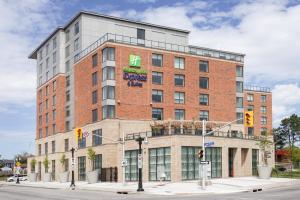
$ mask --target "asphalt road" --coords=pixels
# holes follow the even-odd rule
[[[233,199],[240,200],[300,200],[300,184],[295,185],[283,188],[264,191],[253,193],[255,192],[236,193],[232,194],[216,195],[212,194],[206,195],[190,195],[168,196],[162,196],[142,194],[119,194],[108,192],[89,191],[83,190],[79,190],[71,191],[73,190],[53,189],[48,189],[25,187],[5,185],[0,185],[0,200],[101,200],[109,200],[136,199],[143,200],[141,199],[174,200],[205,200],[231,200]]]

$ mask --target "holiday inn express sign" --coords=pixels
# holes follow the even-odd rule
[[[140,56],[134,55],[131,54],[129,57],[129,67],[127,67],[123,68],[123,79],[128,81],[127,84],[128,86],[133,87],[142,87],[143,83],[147,81],[147,71],[139,68],[141,68],[141,60]]]

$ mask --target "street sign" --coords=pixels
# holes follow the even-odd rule
[[[19,175],[20,174],[21,166],[20,168],[19,166],[15,168],[16,172],[15,170],[15,174]]]
[[[207,165],[211,162],[209,161],[200,161],[200,164],[205,164]]]
[[[214,146],[214,142],[212,141],[204,143],[205,148],[206,147],[209,147]]]
[[[20,162],[16,162],[16,166],[19,167],[21,166],[21,163]]]
[[[89,132],[85,131],[84,133],[83,131],[83,138],[85,138],[89,136]]]
[[[127,160],[123,160],[121,163],[122,167],[126,166],[127,164]]]
[[[143,164],[142,161],[142,154],[138,154],[138,168],[141,169]]]
[[[76,164],[75,159],[76,158],[72,158],[71,161],[71,165],[74,166]]]

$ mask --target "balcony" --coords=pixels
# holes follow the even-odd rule
[[[109,33],[107,33],[101,37],[96,41],[86,48],[79,53],[74,56],[74,63],[75,63],[106,42],[112,42],[132,45],[164,50],[170,51],[190,54],[195,55],[215,58],[234,61],[242,63],[244,62],[244,54],[235,53],[231,52],[223,51],[212,49],[202,47],[192,46],[186,46],[157,41],[149,40],[141,40],[134,37],[127,36]]]

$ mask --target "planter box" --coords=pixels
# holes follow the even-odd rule
[[[65,183],[69,181],[69,171],[65,172],[59,174],[59,179],[61,183]]]
[[[87,172],[87,179],[89,184],[97,183],[98,182],[99,170],[94,170],[96,171]]]
[[[37,180],[37,173],[30,173],[28,179],[29,177],[29,181],[32,182],[36,182]]]
[[[45,173],[44,176],[44,180],[43,178],[44,182],[51,182],[51,173]]]
[[[272,170],[272,167],[268,166],[258,166],[258,172],[259,178],[264,179],[270,179]]]

